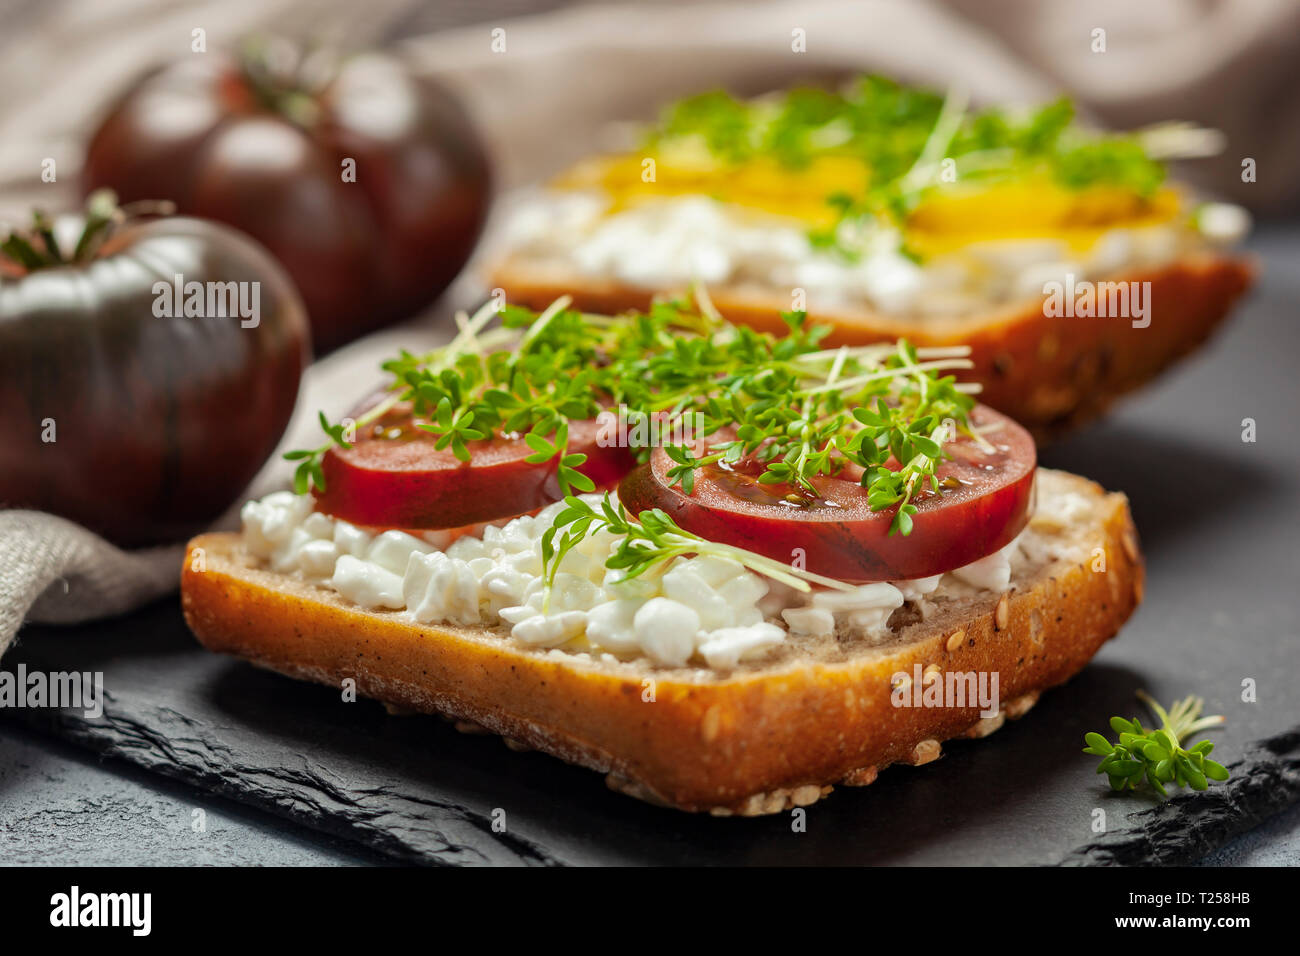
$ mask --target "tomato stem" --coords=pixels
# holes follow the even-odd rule
[[[247,90],[262,107],[280,116],[301,129],[309,129],[320,124],[324,111],[316,95],[334,78],[337,55],[327,48],[304,49],[287,38],[261,35],[248,38],[243,45],[238,58],[240,75]]]
[[[30,241],[20,233],[11,231],[0,243],[0,251],[25,271],[33,271],[50,264],[45,257],[41,255]]]
[[[0,240],[0,251],[27,274],[44,268],[83,264],[90,261],[114,231],[131,221],[148,216],[165,216],[175,213],[175,204],[168,201],[141,201],[119,206],[116,194],[109,190],[97,190],[87,198],[84,213],[84,225],[70,256],[65,254],[58,243],[52,222],[41,209],[32,210],[32,225],[26,230],[10,228],[7,236]]]

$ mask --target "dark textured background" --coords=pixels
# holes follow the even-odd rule
[[[1216,342],[1104,422],[1043,453],[1044,463],[1075,470],[1129,493],[1148,562],[1147,602],[1076,680],[1046,695],[1028,717],[981,742],[950,744],[943,760],[921,768],[893,768],[865,790],[843,789],[809,810],[808,833],[791,833],[788,818],[717,820],[656,809],[606,791],[599,776],[540,755],[510,753],[496,738],[459,735],[437,718],[389,716],[374,703],[343,704],[332,689],[302,684],[201,652],[185,630],[174,600],[112,623],[74,629],[24,632],[6,667],[25,659],[50,669],[103,669],[111,698],[105,719],[90,722],[72,714],[14,711],[7,716],[198,787],[159,786],[136,772],[104,776],[60,749],[47,752],[26,732],[5,728],[0,743],[0,854],[13,861],[69,860],[114,846],[121,861],[362,862],[376,859],[460,863],[1195,863],[1300,797],[1300,708],[1296,538],[1300,479],[1297,379],[1300,229],[1270,226],[1252,240],[1266,270],[1260,286]],[[1212,736],[1235,779],[1204,794],[1183,793],[1162,806],[1142,796],[1110,796],[1079,749],[1084,731],[1104,728],[1111,713],[1139,713],[1132,693],[1143,686],[1164,702],[1195,691],[1229,722]],[[1231,844],[1218,860],[1294,859],[1294,811],[1249,843]],[[199,836],[188,829],[190,810],[207,806],[221,836]],[[232,799],[294,822],[283,831],[225,801]],[[1258,421],[1258,442],[1241,442],[1241,420]],[[1258,703],[1240,700],[1244,678],[1258,681]],[[1091,833],[1092,810],[1106,810],[1108,833]],[[507,833],[491,832],[495,809],[506,810]],[[72,834],[81,838],[53,841],[47,822]],[[68,784],[90,788],[69,806]]]

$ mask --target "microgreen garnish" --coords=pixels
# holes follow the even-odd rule
[[[486,401],[471,407],[465,403],[470,391],[483,384],[481,365],[486,348],[511,342],[519,337],[510,328],[539,318],[526,310],[507,310],[502,315],[504,328],[484,334],[483,329],[497,313],[493,303],[486,304],[471,317],[457,316],[458,334],[448,345],[418,356],[403,349],[398,356],[383,363],[382,369],[394,376],[388,395],[352,422],[354,430],[369,426],[402,402],[411,402],[416,414],[425,416],[416,426],[439,436],[437,448],[450,448],[462,462],[470,458],[466,442],[486,437],[494,430],[514,430],[527,426],[549,434],[560,421],[558,412],[541,401],[528,404],[524,401],[527,390],[512,372],[506,374],[507,388],[485,393]],[[331,425],[321,412],[320,421],[328,440],[315,448],[289,451],[282,457],[295,462],[294,490],[301,495],[312,489],[325,490],[322,460],[331,447],[350,448],[342,423]],[[568,299],[559,299],[551,308],[559,312],[567,306]],[[508,357],[508,353],[489,352],[488,361],[494,356]],[[509,413],[503,423],[501,409]]]
[[[1187,786],[1199,791],[1207,789],[1208,780],[1222,781],[1228,779],[1229,771],[1223,766],[1207,758],[1215,746],[1208,740],[1200,742],[1187,749],[1182,748],[1183,741],[1198,731],[1222,724],[1225,718],[1221,716],[1200,717],[1205,701],[1192,695],[1177,702],[1167,711],[1142,690],[1137,693],[1162,723],[1160,729],[1145,730],[1138,719],[1126,720],[1117,716],[1111,718],[1110,725],[1119,735],[1117,742],[1112,743],[1099,733],[1086,733],[1084,753],[1103,757],[1096,772],[1106,774],[1113,790],[1138,789],[1143,783],[1162,797],[1167,796],[1166,785]]]
[[[330,439],[329,443],[317,449],[289,451],[283,455],[286,460],[298,462],[294,476],[294,489],[297,494],[306,494],[313,484],[322,490],[326,487],[321,464],[325,451],[336,445],[345,449],[353,447],[345,438],[345,426],[341,423],[330,425],[323,412],[318,412],[319,423],[322,429]]]
[[[555,440],[551,442],[540,434],[532,433],[525,435],[525,440],[534,453],[526,458],[527,462],[540,463],[558,457],[558,476],[563,488],[574,488],[588,493],[595,489],[594,480],[577,470],[587,459],[587,455],[580,453],[563,453],[567,445],[568,426],[567,422],[561,424],[557,430]]]
[[[719,90],[690,97],[671,106],[648,136],[648,148],[659,152],[681,143],[698,142],[722,161],[737,164],[768,157],[790,168],[804,167],[822,157],[853,157],[863,161],[862,189],[853,193],[837,192],[825,198],[834,211],[835,223],[812,233],[814,244],[857,258],[862,230],[879,224],[901,227],[926,192],[941,185],[940,164],[950,159],[958,181],[1044,177],[1070,190],[1111,185],[1148,198],[1162,184],[1165,171],[1160,159],[1182,154],[1203,155],[1203,141],[1188,135],[1154,138],[1144,131],[1122,134],[1102,133],[1077,126],[1071,102],[1063,98],[1031,111],[995,109],[968,110],[964,93],[958,89],[945,96],[904,86],[880,77],[866,75],[840,92],[803,88],[753,100],[741,100]]]
[[[661,509],[644,510],[634,518],[606,492],[597,507],[578,497],[569,496],[564,499],[565,506],[542,536],[543,575],[547,596],[565,556],[585,538],[599,530],[615,535],[617,543],[606,563],[607,568],[623,572],[624,580],[663,568],[677,557],[710,555],[735,560],[745,568],[807,593],[813,584],[840,590],[851,590],[852,586],[731,545],[710,541],[681,528]]]
[[[942,440],[957,437],[953,429],[965,428],[974,401],[951,376],[935,378],[935,371],[969,366],[954,350],[919,351],[904,341],[895,346],[803,352],[782,356],[767,354],[748,375],[727,377],[717,393],[678,403],[677,409],[702,412],[706,435],[729,429],[729,433],[694,449],[681,446],[664,448],[673,463],[666,476],[691,494],[696,470],[709,465],[731,467],[748,458],[762,465],[759,483],[789,485],[816,496],[815,478],[836,475],[850,465],[863,469],[859,483],[867,490],[873,511],[899,506],[889,533],[909,534],[916,509],[911,500],[922,491],[939,492],[935,469],[943,459]],[[803,314],[787,316],[794,330],[803,327]]]
[[[436,449],[449,449],[462,462],[472,458],[470,443],[498,435],[521,436],[531,451],[528,462],[555,461],[562,492],[594,491],[594,482],[580,471],[586,455],[568,451],[569,422],[593,419],[606,408],[621,407],[630,420],[655,421],[665,435],[691,435],[692,442],[664,445],[673,464],[668,477],[690,494],[699,468],[747,463],[760,471],[760,483],[788,485],[808,496],[816,495],[815,479],[855,466],[875,511],[898,506],[890,531],[909,534],[918,493],[939,491],[934,474],[952,428],[966,429],[972,388],[940,373],[970,366],[964,349],[917,349],[906,343],[823,350],[818,346],[827,329],[809,325],[805,313],[785,313],[789,334],[779,337],[732,325],[719,315],[701,289],[694,301],[656,302],[647,313],[613,318],[579,312],[564,297],[539,315],[523,308],[485,309],[459,319],[460,332],[450,345],[421,356],[405,352],[382,365],[394,377],[386,397],[352,422],[353,429],[367,428],[400,403],[408,403],[416,427],[437,436]],[[323,459],[332,447],[350,448],[348,431],[320,417],[328,441],[315,448],[290,452],[284,457],[296,462],[295,489],[324,488]],[[499,314],[501,326],[487,331],[488,322]],[[649,446],[635,449],[642,461],[650,455]]]

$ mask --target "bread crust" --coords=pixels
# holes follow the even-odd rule
[[[1244,258],[1203,254],[1185,257],[1160,268],[1131,271],[1106,281],[1150,283],[1150,325],[1136,329],[1128,318],[1046,317],[1042,300],[1025,301],[960,318],[899,318],[856,309],[810,311],[811,320],[833,326],[826,344],[865,344],[904,337],[918,346],[970,346],[974,368],[958,377],[983,384],[981,401],[1015,418],[1042,442],[1102,414],[1118,397],[1143,385],[1179,358],[1202,344],[1228,314],[1234,301],[1251,286],[1257,270],[1252,262]],[[563,294],[571,295],[577,308],[611,314],[648,308],[655,292],[613,281],[597,280],[516,256],[502,261],[492,271],[488,281],[513,303],[541,310]],[[729,320],[780,334],[786,331],[779,314],[791,305],[770,290],[721,287],[708,290],[714,303]],[[665,288],[665,293],[680,294],[686,290]]]
[[[257,567],[240,549],[237,534],[207,534],[190,541],[182,578],[182,603],[188,624],[207,649],[237,656],[287,675],[335,686],[352,677],[358,692],[397,709],[443,714],[608,775],[611,787],[682,810],[751,815],[813,802],[837,782],[862,786],[890,763],[923,763],[938,757],[941,741],[958,736],[983,736],[1030,705],[1041,690],[1068,680],[1115,633],[1141,600],[1144,570],[1126,500],[1074,475],[1043,472],[1094,501],[1082,538],[1090,558],[1078,564],[1056,559],[1005,594],[983,595],[959,613],[904,629],[898,640],[828,656],[790,656],[722,672],[694,668],[657,669],[644,662],[618,663],[523,647],[494,629],[420,625],[396,612],[373,612],[352,606],[333,593]],[[891,704],[892,675],[915,667],[998,673],[1003,713],[983,720],[976,701],[965,707],[898,707]],[[1099,548],[1104,556],[1104,573],[1093,570]]]

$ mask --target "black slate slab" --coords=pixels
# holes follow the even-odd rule
[[[63,630],[29,628],[3,664],[103,671],[110,698],[103,719],[92,721],[68,712],[9,712],[67,739],[369,846],[398,860],[462,864],[726,863],[851,864],[1185,863],[1196,859],[1300,797],[1300,632],[1296,536],[1300,511],[1300,431],[1297,382],[1300,231],[1273,228],[1255,241],[1267,268],[1265,284],[1215,344],[1099,426],[1043,454],[1044,464],[1077,470],[1130,495],[1150,568],[1145,605],[1079,678],[1046,696],[1029,716],[983,741],[948,745],[944,759],[921,768],[893,768],[863,791],[843,788],[808,811],[807,832],[793,832],[788,817],[719,820],[656,809],[607,791],[597,775],[534,753],[511,753],[495,738],[462,735],[435,718],[390,716],[372,702],[343,703],[334,690],[301,684],[198,650],[171,600],[106,625]],[[1104,729],[1110,714],[1139,714],[1138,687],[1166,702],[1195,691],[1229,724],[1211,735],[1234,778],[1206,794],[1182,794],[1163,804],[1139,795],[1111,796],[1079,749],[1084,731]],[[1242,418],[1257,420],[1258,441],[1241,442]],[[1105,833],[1094,832],[1097,810],[1105,811]],[[1254,683],[1256,701],[1243,700],[1243,684]],[[491,825],[504,812],[505,832]]]
[[[0,722],[0,861],[3,865],[66,866],[328,866],[388,863],[390,858],[366,850],[354,842],[329,836],[149,772],[123,760],[104,760],[82,748],[38,732],[15,721]]]
[[[1106,792],[1077,748],[1085,729],[1130,706],[1134,689],[1151,683],[1122,665],[1098,664],[1044,699],[1030,716],[982,742],[950,745],[945,759],[922,768],[895,768],[863,791],[844,788],[809,811],[808,833],[792,833],[789,818],[716,820],[653,808],[605,790],[600,776],[535,753],[511,753],[495,738],[460,734],[438,718],[391,716],[373,702],[344,703],[335,690],[297,683],[193,647],[176,607],[170,601],[91,632],[32,631],[5,666],[102,669],[109,698],[103,719],[68,711],[12,711],[59,736],[409,861],[468,864],[721,863],[1014,863],[1192,861],[1300,795],[1300,733],[1261,748],[1247,748],[1255,725],[1248,710],[1236,714],[1219,740],[1221,753],[1232,756],[1233,782],[1211,794],[1179,797],[1162,807],[1143,797],[1115,797]],[[1107,813],[1108,835],[1090,832],[1096,807]],[[493,812],[505,811],[506,832],[493,832]]]

